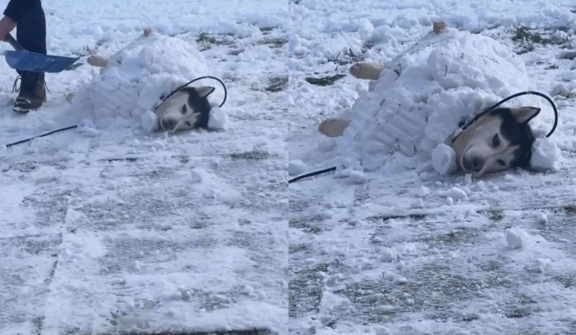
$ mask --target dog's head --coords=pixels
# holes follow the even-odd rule
[[[497,108],[487,112],[461,133],[451,144],[456,154],[457,165],[459,170],[468,173],[472,173],[476,178],[485,174],[497,172],[518,167],[525,168],[529,166],[533,144],[535,139],[528,122],[539,114],[540,108],[526,106],[517,108]]]
[[[198,128],[207,129],[211,108],[208,97],[215,89],[214,87],[206,86],[200,87],[186,87],[179,90],[164,101],[156,108],[155,112],[158,117],[158,122],[161,129],[167,131],[173,132],[181,130],[186,130]]]

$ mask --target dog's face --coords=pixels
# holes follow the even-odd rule
[[[540,113],[540,108],[532,107],[520,107],[518,108],[497,108],[485,114],[457,137],[451,145],[456,154],[458,169],[464,172],[469,173],[476,177],[518,167],[527,167],[530,161],[532,146],[535,140],[528,122]]]
[[[207,98],[215,89],[214,87],[205,86],[201,87],[186,87],[179,90],[163,102],[157,107],[155,112],[158,117],[159,127],[163,130],[173,132],[183,130],[188,130],[198,128],[207,128],[211,107]]]

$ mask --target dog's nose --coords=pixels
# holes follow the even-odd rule
[[[478,157],[473,157],[471,161],[471,165],[474,171],[480,171],[482,168],[484,163],[482,159]]]
[[[169,130],[173,129],[176,125],[176,121],[172,119],[162,119],[161,122],[162,128],[166,130]]]

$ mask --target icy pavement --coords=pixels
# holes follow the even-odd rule
[[[528,335],[576,334],[575,291],[576,257],[574,219],[576,198],[574,176],[574,116],[576,112],[576,82],[573,77],[574,19],[571,3],[463,2],[458,4],[434,1],[383,2],[327,1],[292,1],[290,10],[293,29],[290,39],[290,167],[293,175],[324,168],[333,155],[337,140],[324,138],[316,129],[325,118],[340,116],[351,107],[358,96],[356,88],[369,86],[346,74],[351,65],[361,60],[386,62],[407,48],[429,31],[433,20],[441,19],[451,26],[490,36],[511,47],[526,64],[529,76],[538,90],[552,95],[558,105],[561,119],[555,138],[561,151],[556,171],[545,173],[514,171],[487,177],[480,181],[465,177],[444,177],[403,172],[387,176],[359,173],[343,180],[330,174],[290,184],[290,259],[289,310],[291,334],[458,335]],[[517,29],[518,25],[526,25],[536,29]]]
[[[288,282],[287,219],[288,215],[286,125],[287,101],[283,83],[287,80],[284,16],[283,7],[260,1],[231,3],[213,1],[209,7],[149,1],[139,4],[158,14],[165,12],[165,20],[150,25],[157,31],[199,41],[212,75],[221,77],[228,86],[229,99],[224,108],[230,116],[230,129],[220,132],[186,132],[176,135],[148,134],[142,130],[123,128],[92,132],[68,131],[2,150],[0,164],[0,334],[82,335],[136,332],[157,333],[207,334],[219,330],[237,330],[226,334],[287,334]],[[76,46],[93,43],[101,36],[100,50],[114,51],[140,34],[142,26],[151,22],[128,10],[130,4],[113,2],[102,4],[114,10],[91,13],[88,8],[68,8],[52,3],[46,3],[52,53],[67,54]],[[65,114],[66,104],[63,97],[89,78],[90,68],[84,65],[77,69],[48,77],[49,100],[45,108],[25,116],[15,115],[6,106],[0,109],[1,144],[6,144],[40,129],[46,131],[74,121],[75,116]],[[3,103],[8,104],[13,76],[4,76],[0,81]],[[188,27],[173,25],[187,15],[204,17]],[[68,48],[59,48],[55,40],[68,38]],[[226,7],[219,18],[213,7]],[[0,69],[3,74],[13,73],[2,63]]]

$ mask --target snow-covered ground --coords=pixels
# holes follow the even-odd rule
[[[190,75],[208,74],[224,79],[230,95],[223,109],[231,120],[227,130],[218,132],[185,132],[173,135],[145,132],[137,122],[110,122],[103,126],[71,130],[5,149],[0,154],[0,335],[108,334],[131,331],[155,332],[182,331],[189,334],[219,330],[246,330],[244,334],[287,333],[288,286],[287,183],[287,62],[287,3],[268,0],[183,1],[101,1],[96,4],[80,1],[43,1],[48,23],[49,53],[60,55],[80,55],[82,64],[90,53],[111,55],[137,38],[147,26],[159,33],[189,42],[202,55],[182,54],[188,49],[180,43],[164,43],[167,64],[147,51],[140,55],[153,62],[164,76],[155,76],[155,81],[170,80],[167,68],[178,68],[183,81]],[[26,137],[79,122],[80,116],[103,116],[70,104],[65,101],[65,95],[77,91],[99,71],[85,64],[72,71],[47,75],[48,101],[42,110],[18,116],[9,109],[15,72],[0,61],[0,144],[5,145]],[[137,86],[140,104],[154,103],[156,91]],[[123,109],[121,100],[110,100],[122,115],[136,105],[131,95]],[[0,43],[0,50],[9,50],[10,45]],[[148,85],[143,79],[135,85]]]
[[[362,60],[387,63],[428,33],[437,19],[455,28],[494,39],[491,43],[470,38],[460,45],[473,62],[450,60],[450,44],[426,59],[430,53],[404,57],[401,85],[382,77],[380,83],[388,81],[390,95],[379,99],[405,104],[404,112],[416,113],[408,102],[416,103],[427,100],[438,107],[472,108],[478,96],[496,100],[519,90],[531,88],[552,95],[559,108],[560,124],[547,149],[560,148],[554,170],[545,172],[510,171],[478,180],[465,176],[443,177],[433,172],[403,168],[345,174],[351,178],[338,178],[331,174],[290,184],[290,258],[289,313],[291,334],[419,334],[531,334],[576,334],[574,278],[576,274],[576,250],[573,243],[576,233],[573,227],[576,199],[574,173],[576,90],[574,71],[576,17],[573,1],[401,1],[303,0],[290,2],[291,33],[289,39],[290,96],[289,169],[292,176],[324,168],[368,150],[370,144],[385,146],[386,125],[369,123],[387,120],[379,114],[361,123],[362,113],[375,112],[367,94],[368,84],[347,75],[351,65]],[[358,129],[340,139],[327,139],[316,130],[322,120],[350,114]],[[414,97],[414,85],[430,88],[437,71],[447,78],[443,84],[463,83],[477,91],[461,92],[457,102],[449,91],[440,94],[435,89],[428,97]],[[551,125],[552,110],[544,100],[528,98],[513,102],[541,106],[545,132]],[[369,132],[372,142],[358,140],[351,150],[346,138]],[[433,134],[430,129],[419,128],[414,141]],[[467,76],[485,75],[486,82],[461,81]],[[508,46],[510,55],[494,44]],[[483,61],[481,57],[494,54],[498,57]],[[370,162],[381,167],[383,161]],[[467,48],[469,42],[478,52]]]
[[[75,335],[181,331],[185,334],[205,334],[219,329],[248,330],[241,334],[354,334],[393,335],[450,334],[515,335],[576,334],[576,268],[573,221],[576,214],[576,184],[573,173],[576,133],[575,18],[572,1],[383,1],[329,0],[102,1],[92,7],[84,1],[44,1],[48,24],[50,54],[82,56],[115,53],[137,38],[145,27],[191,44],[165,43],[171,64],[154,57],[154,49],[132,55],[134,64],[162,69],[153,77],[131,76],[127,66],[118,78],[134,84],[128,99],[94,100],[88,105],[66,103],[65,97],[97,77],[98,71],[85,64],[73,70],[47,76],[49,100],[42,110],[22,116],[9,111],[15,73],[0,61],[0,144],[5,145],[36,134],[80,122],[83,127],[0,150],[0,335]],[[356,172],[343,179],[328,175],[287,185],[285,177],[330,166],[344,156],[346,142],[325,138],[316,131],[321,120],[361,110],[368,84],[348,76],[350,66],[358,60],[388,62],[428,33],[434,20],[443,20],[451,27],[494,39],[483,43],[470,42],[468,50],[497,43],[508,47],[515,60],[495,46],[497,60],[468,64],[491,81],[475,83],[481,92],[461,98],[468,107],[479,95],[495,99],[519,89],[532,88],[552,95],[560,109],[560,125],[552,140],[560,150],[555,170],[544,172],[511,171],[477,181],[465,176],[443,177],[431,171],[396,169],[371,173]],[[203,73],[223,78],[230,95],[223,109],[229,117],[228,129],[218,132],[148,133],[131,113],[142,113],[162,88]],[[442,64],[451,58],[436,56],[436,63],[419,54],[406,64]],[[525,99],[542,107],[546,131],[550,125],[550,108],[540,99]],[[502,83],[496,79],[502,59],[517,73],[502,72]],[[445,70],[457,83],[460,72]],[[189,47],[199,51],[198,55],[180,53]],[[494,64],[484,74],[482,64]],[[362,151],[366,142],[353,147]],[[143,78],[154,79],[150,87]],[[0,43],[0,52],[10,47]]]

